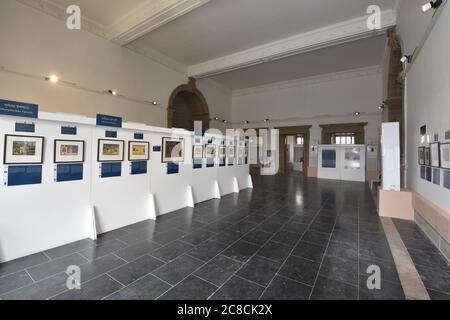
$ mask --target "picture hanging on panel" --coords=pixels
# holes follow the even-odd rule
[[[235,147],[233,146],[228,146],[227,151],[227,157],[230,158],[234,158],[235,156]]]
[[[350,170],[355,169],[360,170],[361,168],[361,152],[360,148],[345,148],[345,164],[344,168]]]
[[[44,137],[32,136],[10,135],[5,135],[4,156],[4,164],[8,165],[19,164],[24,164],[28,165],[37,164],[43,164]]]
[[[172,163],[183,162],[184,160],[184,139],[180,138],[173,138],[163,137],[162,140],[163,149],[162,156],[162,162],[165,163]]]
[[[203,145],[193,145],[193,159],[198,160],[203,159]]]
[[[425,147],[419,147],[418,150],[418,159],[419,165],[425,165]]]
[[[249,148],[247,145],[245,148],[244,154],[245,152],[245,158],[248,158],[249,152]]]
[[[219,158],[226,158],[226,156],[227,148],[224,146],[220,146],[219,149]]]
[[[442,143],[440,146],[441,168],[450,169],[450,143]]]
[[[428,148],[426,147],[424,152],[425,164],[426,166],[430,166],[431,164],[430,152],[430,148]]]
[[[239,147],[238,150],[238,157],[240,158],[244,158],[245,156],[245,147]]]
[[[137,141],[129,141],[129,161],[146,161],[150,159],[149,151],[150,147],[150,143],[149,142]]]
[[[54,163],[83,163],[85,158],[84,154],[85,150],[85,141],[77,140],[60,140],[56,139],[58,140],[54,140]]]
[[[205,155],[206,159],[214,159],[216,156],[216,146],[212,144],[208,144],[210,145],[206,145],[205,150]]]
[[[434,167],[439,168],[440,166],[440,143],[438,142],[434,142],[436,143],[430,143],[430,158],[431,166]]]
[[[122,140],[98,139],[98,162],[115,162],[124,161],[124,141]]]

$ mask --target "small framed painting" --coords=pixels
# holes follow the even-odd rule
[[[60,140],[56,139],[58,140],[54,140],[54,163],[83,163],[84,159],[85,141],[77,140]]]
[[[227,148],[224,146],[220,146],[219,149],[219,158],[226,158]]]
[[[244,158],[245,156],[245,147],[239,147],[238,150],[238,157],[240,158]]]
[[[163,147],[162,156],[162,162],[165,163],[174,163],[183,162],[184,160],[184,139],[180,138],[172,138],[164,137],[162,140],[162,149]]]
[[[235,156],[235,147],[233,146],[228,146],[227,149],[227,157],[230,158],[234,158]]]
[[[425,147],[424,153],[425,163],[426,166],[431,166],[430,149],[430,148]]]
[[[193,145],[193,159],[198,160],[203,159],[203,145]]]
[[[124,161],[124,147],[125,141],[121,140],[98,139],[98,162],[119,162]]]
[[[450,143],[442,143],[440,146],[440,153],[441,163],[441,167],[445,169],[450,169]]]
[[[419,165],[425,165],[425,147],[419,147],[418,150],[418,161]]]
[[[129,157],[129,161],[148,161],[150,157],[149,154],[150,144],[149,142],[137,141],[129,141],[129,151],[128,149]]]
[[[430,158],[431,166],[436,168],[440,168],[440,143],[438,142],[433,142],[435,143],[430,143]]]
[[[244,153],[246,158],[248,158],[249,152],[249,148],[247,145],[245,148],[245,152]]]
[[[9,135],[5,135],[4,156],[4,165],[24,164],[28,165],[37,164],[43,164],[44,138],[45,137],[31,136]]]
[[[210,145],[206,145],[205,150],[205,155],[206,159],[214,159],[216,156],[216,147],[215,145],[209,144]]]

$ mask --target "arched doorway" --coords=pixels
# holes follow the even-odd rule
[[[194,121],[202,121],[203,130],[209,129],[210,115],[208,106],[206,100],[201,92],[196,88],[196,80],[192,78],[189,78],[189,83],[178,87],[173,91],[169,99],[168,108],[168,128],[182,128],[190,131],[194,131]]]

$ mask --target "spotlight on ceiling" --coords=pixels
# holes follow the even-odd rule
[[[52,83],[57,83],[59,81],[59,77],[56,75],[50,75],[50,76],[45,78],[46,81],[50,81]]]
[[[385,105],[384,104],[380,106],[377,108],[381,111],[383,111],[385,109]]]
[[[225,124],[227,123],[227,120],[225,120],[221,121]]]
[[[214,117],[213,120],[218,121],[219,119],[219,117]]]
[[[249,124],[249,121],[248,120],[244,120],[243,123],[245,124]]]
[[[430,1],[423,5],[422,8],[422,12],[425,13],[431,10],[432,9],[437,9],[442,5],[443,1],[441,0],[437,0],[433,1]]]
[[[151,102],[153,106],[159,105],[158,104],[158,102],[157,101],[153,101]]]
[[[361,112],[355,112],[355,116],[357,116],[361,115]]]
[[[269,119],[264,119],[264,122],[267,122],[265,123],[269,122]]]
[[[114,96],[118,95],[117,94],[117,91],[112,90],[108,90],[108,93]]]
[[[412,55],[405,55],[399,60],[403,63],[410,63],[412,60]]]

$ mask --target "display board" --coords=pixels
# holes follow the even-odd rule
[[[327,179],[365,182],[366,160],[366,145],[322,145],[318,147],[318,178]]]
[[[0,213],[0,263],[90,237],[93,233],[92,227],[95,221],[96,233],[100,234],[180,209],[193,204],[219,197],[237,191],[252,186],[248,165],[237,165],[237,157],[234,166],[219,166],[218,155],[214,160],[214,166],[208,166],[204,157],[202,169],[196,171],[190,163],[162,163],[162,138],[166,137],[184,139],[184,159],[192,159],[193,132],[182,130],[153,127],[142,124],[124,122],[117,126],[96,125],[97,119],[73,115],[40,112],[37,119],[26,119],[10,116],[0,116],[0,141],[5,141],[5,135],[21,135],[33,137],[44,137],[42,163],[29,165],[32,170],[35,165],[41,170],[40,180],[32,181],[39,170],[34,170],[34,176],[25,171],[25,180],[30,180],[33,184],[22,183],[15,185],[7,178],[16,176],[22,170],[15,164],[0,164],[2,172],[0,199],[2,206]],[[13,157],[21,152],[32,154],[34,144],[15,143],[16,151],[10,151]],[[23,133],[16,132],[16,123],[33,125],[33,132]],[[206,138],[218,147],[224,139],[220,135]],[[178,166],[178,172],[168,175],[168,166]],[[4,143],[0,143],[0,154],[4,154]],[[28,139],[38,145],[38,140]]]

